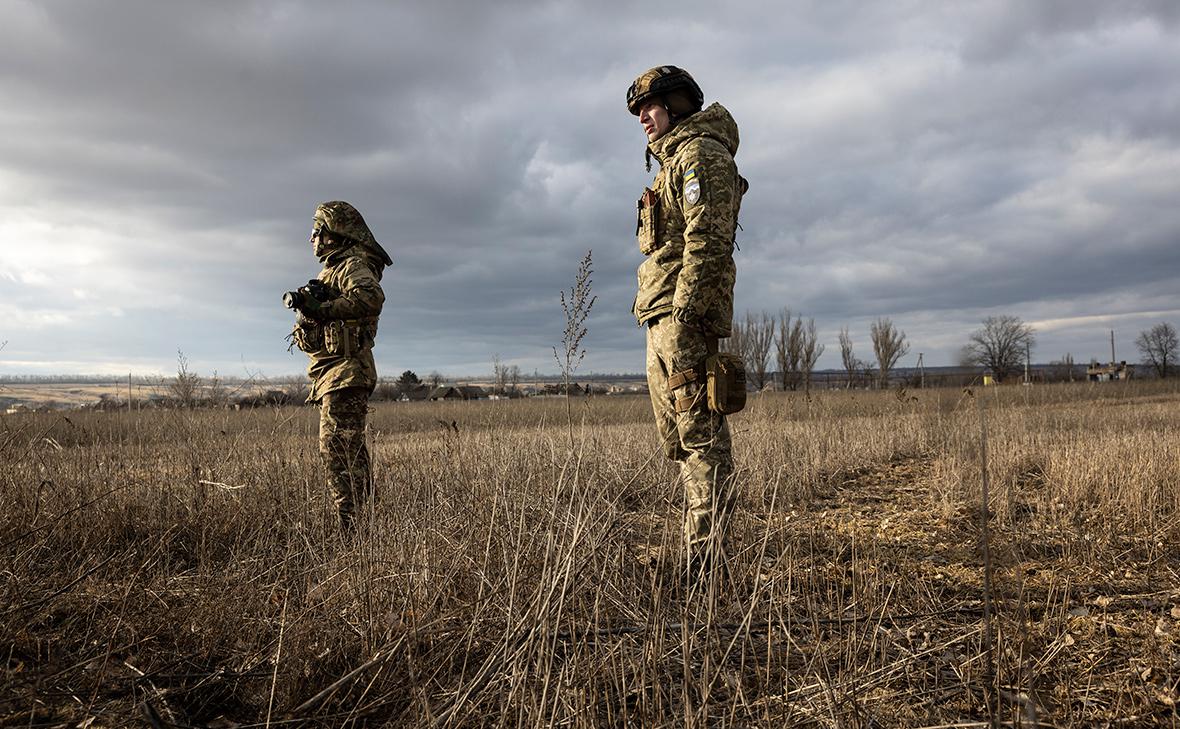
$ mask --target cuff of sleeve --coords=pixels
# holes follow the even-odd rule
[[[704,317],[710,303],[708,297],[699,295],[691,297],[686,294],[681,296],[678,291],[673,298],[673,308],[675,312],[684,311],[686,316],[699,319]]]

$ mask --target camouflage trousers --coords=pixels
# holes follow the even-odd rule
[[[659,435],[667,457],[681,463],[680,478],[685,487],[686,509],[683,534],[691,558],[711,547],[714,551],[722,545],[727,521],[733,506],[733,464],[730,432],[724,417],[709,410],[703,380],[688,382],[673,390],[669,386],[669,379],[677,373],[695,369],[701,370],[708,353],[705,334],[676,321],[669,315],[649,324],[647,335],[647,374],[649,390]],[[680,412],[677,408],[678,399],[683,404]]]
[[[319,449],[327,474],[328,485],[333,492],[342,527],[352,529],[356,513],[364,504],[372,490],[371,464],[365,436],[369,389],[361,387],[351,387],[332,391],[323,395],[321,402]]]

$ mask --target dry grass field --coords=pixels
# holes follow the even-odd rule
[[[376,405],[371,420],[379,494],[354,544],[340,543],[319,468],[312,408],[26,414],[0,419],[0,681],[0,726],[459,726],[1150,727],[1180,725],[1180,386],[1147,382],[964,390],[796,393],[756,397],[733,422],[741,479],[728,571],[710,594],[685,593],[677,579],[681,491],[657,447],[646,399],[603,397],[574,402],[572,430],[561,400]],[[990,503],[985,531],[981,465],[985,452]]]

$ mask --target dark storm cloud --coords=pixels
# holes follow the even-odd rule
[[[678,62],[694,72],[710,100],[725,102],[743,128],[738,163],[752,185],[741,214],[738,309],[791,309],[812,316],[830,341],[842,324],[864,332],[875,316],[892,316],[933,364],[947,363],[981,317],[1002,311],[1043,323],[1045,353],[1085,340],[1111,315],[1128,334],[1180,308],[1176,298],[1180,146],[1174,122],[1180,104],[1178,14],[1171,3],[773,3],[642,5],[630,3],[203,3],[9,3],[0,40],[0,159],[0,230],[8,239],[0,256],[0,313],[9,321],[0,372],[69,363],[69,369],[167,368],[180,347],[199,368],[294,373],[303,363],[285,352],[286,314],[276,307],[279,293],[316,273],[305,239],[315,202],[340,198],[355,202],[396,261],[385,277],[388,302],[376,355],[386,371],[487,372],[492,355],[549,372],[563,322],[557,300],[587,250],[594,250],[596,304],[585,368],[639,371],[644,341],[629,316],[636,264],[632,201],[646,182],[641,131],[622,106],[623,92],[636,73],[657,62]]]

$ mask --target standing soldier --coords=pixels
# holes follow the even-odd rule
[[[748,183],[739,175],[733,158],[739,143],[738,127],[729,112],[717,102],[702,110],[703,92],[688,72],[674,66],[657,66],[638,77],[627,92],[627,109],[639,118],[648,139],[647,158],[649,172],[652,156],[659,162],[658,174],[639,200],[637,230],[639,247],[645,258],[638,270],[638,290],[633,310],[639,324],[647,326],[647,379],[658,430],[667,457],[680,463],[686,494],[684,532],[690,579],[708,570],[723,546],[725,525],[733,503],[731,437],[724,416],[710,408],[705,392],[704,360],[717,352],[718,339],[730,336],[735,278],[733,254],[738,210]]]
[[[356,514],[373,490],[370,458],[365,439],[368,399],[377,384],[377,374],[372,350],[384,297],[380,282],[383,269],[393,261],[375,239],[359,211],[345,201],[330,201],[317,206],[310,243],[323,268],[316,279],[283,297],[286,304],[297,312],[293,341],[311,360],[307,371],[313,383],[307,400],[321,405],[319,448],[338,511],[342,531],[349,536],[354,529]]]

